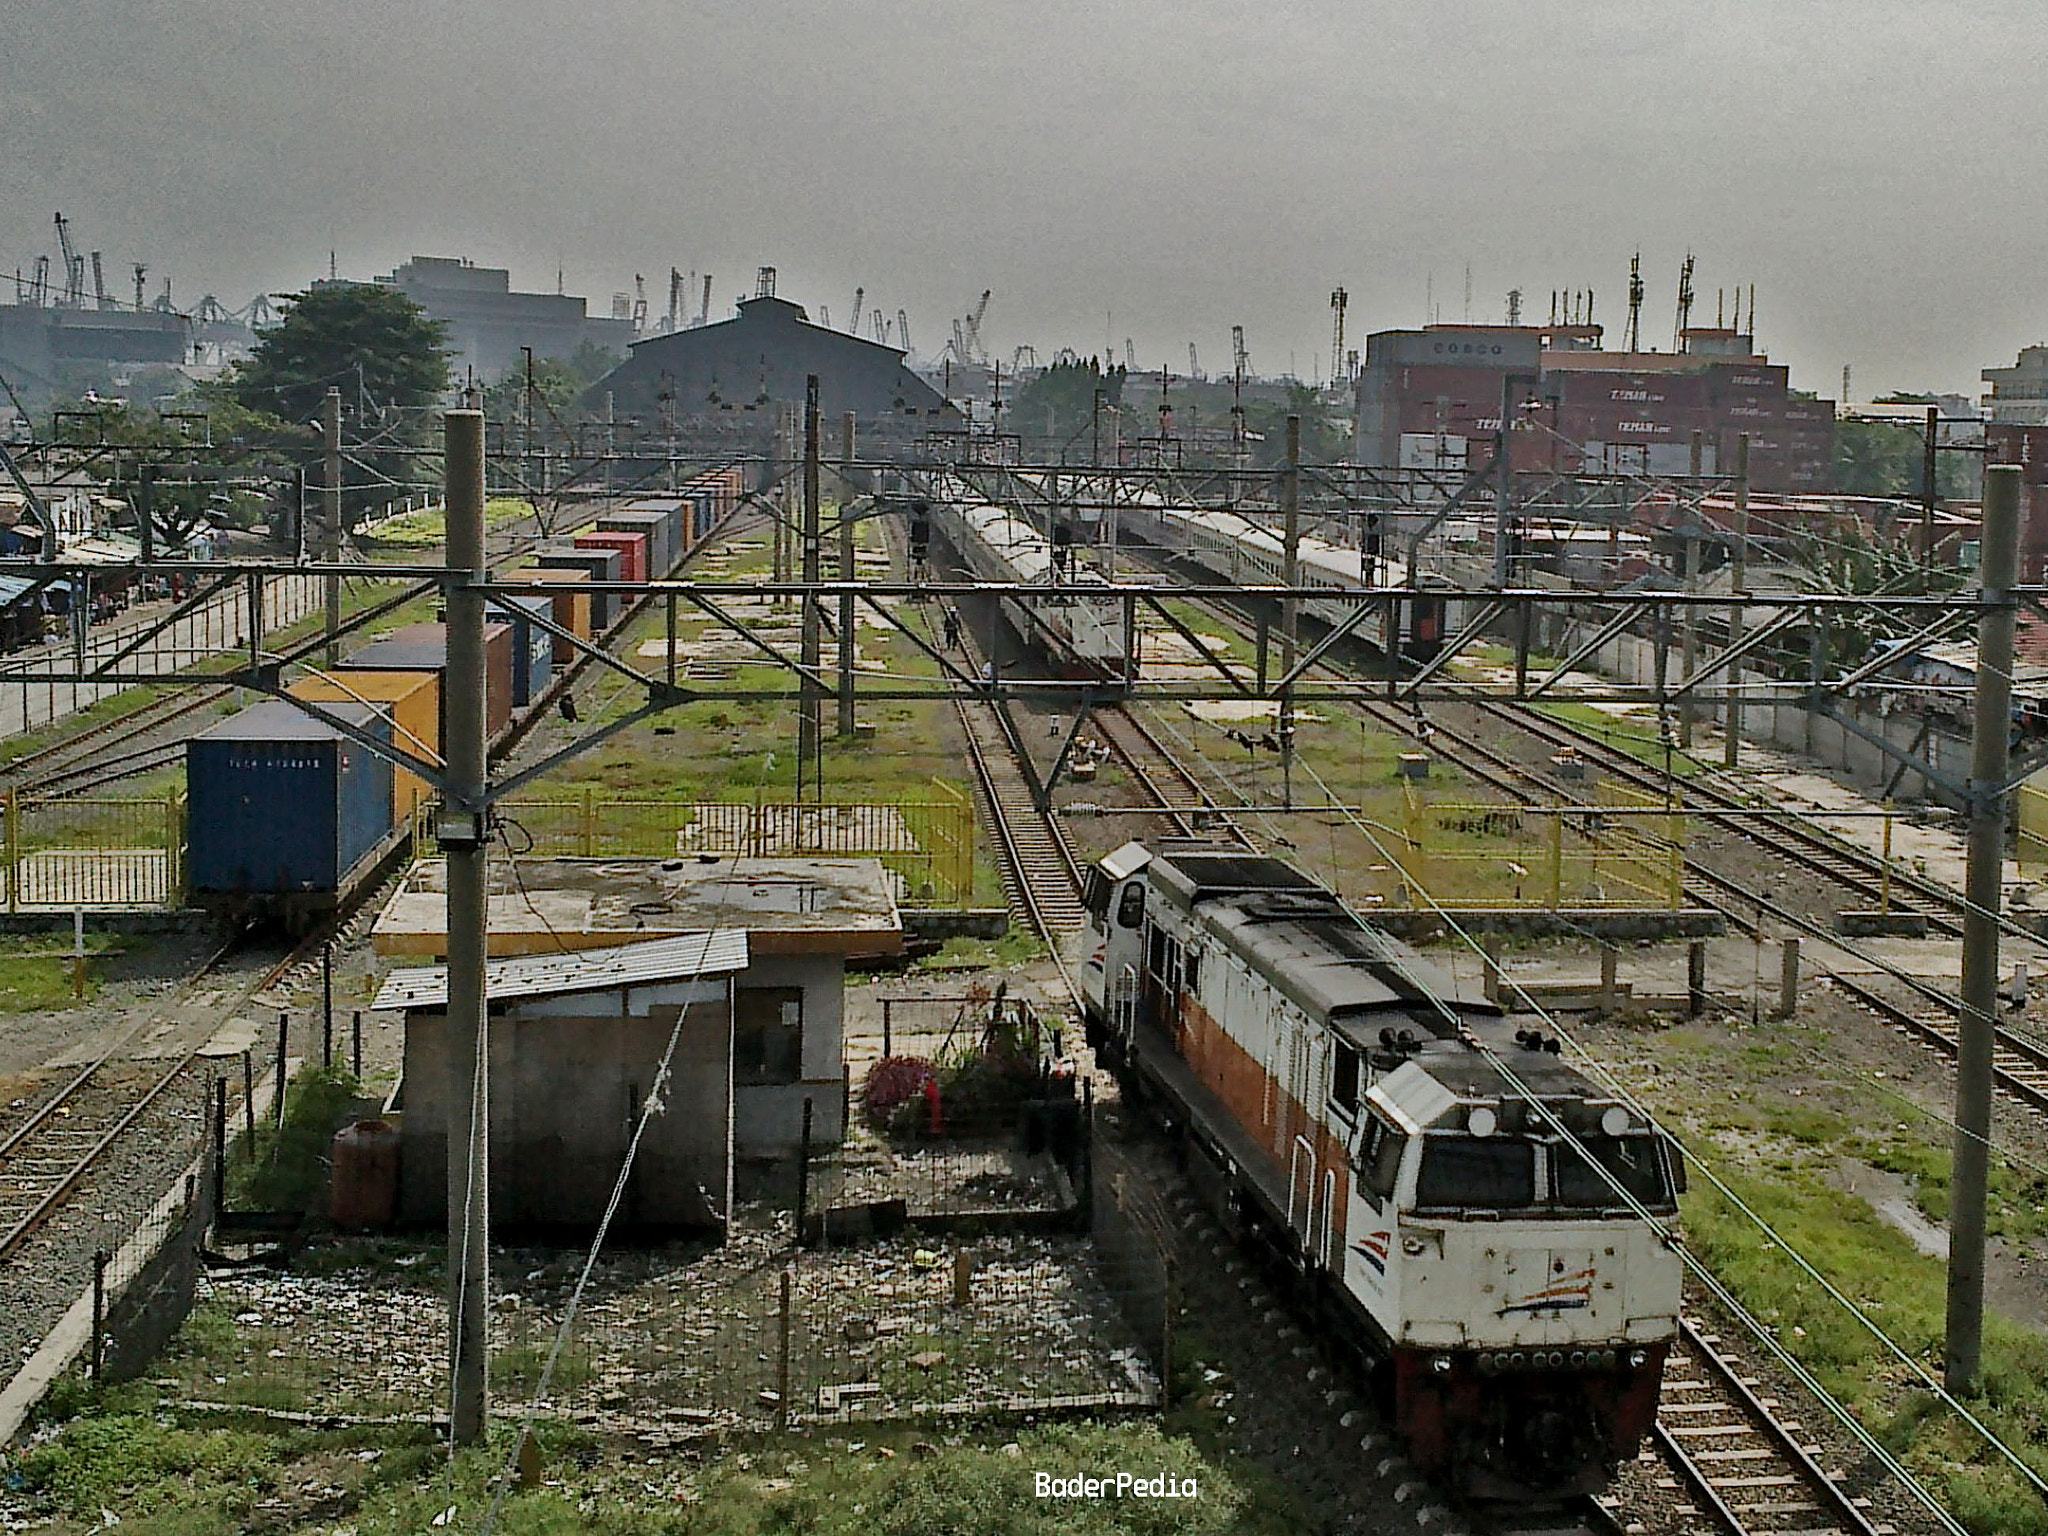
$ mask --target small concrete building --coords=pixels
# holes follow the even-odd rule
[[[618,1216],[627,1227],[642,1230],[722,1228],[731,1208],[733,1157],[733,980],[748,968],[745,935],[723,930],[598,949],[488,962],[491,1211],[495,1228],[541,1232],[593,1228],[605,1210],[643,1108],[656,1095],[663,1106],[648,1122]],[[450,1071],[459,1054],[449,1024],[447,966],[395,970],[386,980],[373,1006],[405,1011],[398,1216],[405,1225],[437,1224],[447,1219]],[[666,1078],[661,1066],[675,1039]]]
[[[547,955],[711,931],[739,930],[747,935],[748,963],[733,980],[733,1148],[740,1159],[788,1157],[800,1142],[804,1100],[812,1101],[814,1140],[834,1144],[844,1135],[842,1015],[847,961],[898,956],[904,945],[893,875],[876,859],[788,857],[703,857],[686,859],[520,859],[517,870],[493,860],[489,898],[489,951],[492,956]],[[446,954],[446,867],[440,859],[418,864],[375,923],[371,939],[378,955],[417,961],[440,959]]]

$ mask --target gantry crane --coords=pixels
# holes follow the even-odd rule
[[[852,334],[858,335],[864,314],[865,291],[864,286],[857,286],[848,331]]]
[[[903,351],[907,354],[911,349],[911,341],[906,310],[899,308],[897,316],[897,341]]]
[[[1330,356],[1331,366],[1330,380],[1333,386],[1341,382],[1344,354],[1344,342],[1348,293],[1341,285],[1331,292],[1330,305],[1333,315],[1333,342]]]
[[[60,212],[55,215],[55,223],[60,249],[65,266],[65,303],[67,307],[79,308],[83,305],[84,258],[76,253],[71,239],[69,222]]]

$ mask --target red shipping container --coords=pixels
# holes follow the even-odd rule
[[[645,534],[605,531],[580,534],[575,540],[576,547],[594,549],[617,549],[621,551],[621,580],[638,583],[648,581],[648,559],[647,540]]]

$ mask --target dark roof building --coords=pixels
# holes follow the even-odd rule
[[[811,323],[802,305],[770,295],[743,300],[734,319],[644,339],[633,344],[627,361],[590,389],[585,407],[602,412],[609,394],[616,415],[685,422],[773,420],[778,405],[802,405],[808,374],[819,376],[821,412],[829,424],[848,411],[855,414],[862,434],[896,436],[933,429],[956,430],[963,424],[959,411],[905,365],[905,351]]]

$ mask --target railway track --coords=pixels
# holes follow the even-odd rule
[[[1091,718],[1104,741],[1124,765],[1134,781],[1181,836],[1224,836],[1253,851],[1259,845],[1213,796],[1204,783],[1164,746],[1154,731],[1128,706],[1097,709]],[[1174,807],[1191,802],[1202,808],[1191,814]],[[1165,781],[1171,781],[1179,787],[1180,795],[1170,794]]]
[[[1797,866],[1817,873],[1874,905],[1885,902],[1895,911],[1916,914],[1926,920],[1930,934],[1960,938],[1964,903],[1961,893],[1895,863],[1888,870],[1882,857],[1794,818],[1768,822],[1747,816],[1729,821],[1730,829],[1757,846]],[[1531,708],[1512,709],[1506,702],[1477,696],[1469,704],[1489,718],[1577,753],[1610,777],[1652,794],[1664,794],[1663,773],[1591,732]],[[1683,792],[1687,800],[1721,810],[1754,810],[1758,803],[1702,776],[1686,780]]]
[[[1808,1442],[1799,1421],[1788,1419],[1716,1337],[1682,1317],[1680,1338],[1667,1363],[1657,1422],[1642,1458],[1659,1460],[1671,1474],[1663,1485],[1686,1500],[1679,1510],[1684,1529],[1733,1536],[1891,1536],[1893,1527],[1874,1520],[1868,1502],[1851,1495],[1840,1476],[1823,1468],[1821,1448]]]
[[[239,937],[221,946],[179,990],[176,997],[131,1025],[0,1138],[0,1265],[14,1260],[37,1231],[58,1213],[107,1152],[197,1072],[205,1047],[223,1022],[297,963],[313,940],[251,976],[224,982],[218,975],[241,947]],[[195,1027],[189,1041],[175,1046],[164,1064],[140,1066],[126,1053],[155,1032],[178,1029],[180,1025]]]
[[[986,817],[1001,855],[999,873],[1013,918],[1024,922],[1048,943],[1055,944],[1080,931],[1086,919],[1079,895],[1081,879],[1078,864],[1056,820],[1035,810],[1028,784],[1016,760],[1023,748],[1011,739],[997,711],[990,704],[954,697]]]

